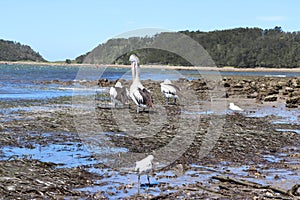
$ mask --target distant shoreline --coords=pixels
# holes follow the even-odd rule
[[[219,71],[228,72],[232,71],[237,72],[257,72],[261,71],[270,72],[300,72],[300,68],[261,68],[263,67],[257,68],[246,68],[224,67],[208,67],[186,66],[178,66],[156,65],[141,65],[142,68],[164,69],[179,70],[191,70],[212,71]],[[95,64],[77,64],[57,63],[45,62],[15,61],[0,61],[0,64],[15,65],[25,65],[46,66],[61,66],[65,67],[72,66],[84,66],[93,67],[91,66],[100,67],[105,67],[124,68],[130,68],[130,65],[106,64],[108,65],[103,64],[99,65]]]

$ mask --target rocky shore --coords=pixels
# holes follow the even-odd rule
[[[232,77],[228,76],[217,82],[211,82],[200,79],[191,80],[181,79],[173,82],[181,88],[181,98],[178,105],[166,105],[163,97],[160,92],[159,81],[143,80],[144,85],[152,92],[155,104],[160,105],[151,112],[136,113],[132,104],[130,109],[110,109],[98,107],[93,110],[86,109],[80,113],[80,128],[87,130],[91,125],[90,116],[94,115],[101,130],[106,133],[120,133],[120,126],[114,115],[125,112],[133,118],[138,127],[147,127],[152,114],[156,116],[158,121],[166,120],[156,132],[153,136],[145,139],[132,137],[132,134],[112,134],[108,137],[114,142],[115,146],[125,148],[133,152],[151,152],[166,145],[183,130],[181,124],[194,122],[194,137],[192,143],[174,162],[163,168],[156,167],[151,177],[154,184],[142,188],[142,194],[137,194],[136,175],[129,172],[110,169],[103,160],[99,160],[95,154],[83,155],[82,150],[86,144],[75,120],[74,101],[71,97],[65,97],[42,100],[28,100],[20,102],[1,102],[0,121],[1,149],[0,171],[1,175],[0,190],[1,197],[5,199],[142,199],[197,199],[201,198],[218,199],[295,199],[300,196],[299,184],[300,167],[299,163],[300,153],[300,134],[295,131],[300,130],[299,118],[285,123],[276,123],[281,120],[282,116],[268,110],[265,116],[255,116],[256,113],[266,108],[277,109],[284,113],[290,111],[294,115],[300,115],[298,111],[300,102],[300,78],[264,77]],[[41,149],[63,144],[62,149],[52,149],[54,155],[62,151],[69,152],[72,156],[69,162],[75,159],[84,159],[82,163],[74,167],[63,164],[35,159],[30,150]],[[226,103],[226,108],[222,107],[219,113],[215,112],[207,112],[207,106],[212,98],[211,94],[216,88],[221,88],[223,92],[218,97],[218,101]],[[103,80],[80,83],[86,86],[108,87],[114,85],[115,81]],[[242,113],[231,113],[227,110],[227,102],[236,102],[246,110]],[[211,139],[215,139],[213,148],[203,157],[198,156],[204,143]],[[208,129],[217,119],[222,125],[222,129],[214,129],[214,134],[218,134],[217,138],[207,137]],[[54,82],[63,86],[70,86],[72,82],[52,81],[35,83],[47,85]],[[22,155],[6,150],[7,146],[12,149],[16,147],[25,151]],[[184,99],[184,95],[189,90],[196,98],[189,100]],[[155,114],[161,112],[157,109],[164,109],[166,114],[161,116]],[[82,109],[86,105],[78,101],[76,106]],[[120,80],[126,87],[130,85],[130,81]],[[198,107],[190,106],[191,101],[197,102]],[[44,159],[51,157],[51,153],[47,152]],[[43,155],[43,149],[39,152]]]
[[[262,102],[285,101],[286,107],[291,108],[297,108],[300,103],[300,77],[292,78],[274,78],[262,77],[258,77],[253,79],[246,79],[238,80],[231,78],[225,78],[224,83],[224,87],[227,88],[227,92],[228,96],[235,95],[243,95],[247,98],[252,98]]]

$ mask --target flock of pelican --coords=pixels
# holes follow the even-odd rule
[[[129,61],[131,62],[132,78],[132,83],[129,90],[123,86],[119,81],[114,86],[110,88],[110,95],[113,107],[116,107],[116,105],[121,105],[126,103],[129,98],[131,98],[135,104],[137,109],[137,113],[139,113],[141,108],[145,109],[146,108],[153,108],[153,102],[152,97],[150,91],[143,86],[140,80],[140,71],[139,58],[134,54],[130,56]],[[145,173],[147,176],[149,186],[150,186],[149,173],[152,171],[153,165],[152,163],[154,158],[153,155],[148,155],[147,157],[141,160],[136,162],[135,166],[135,170],[138,174],[138,194],[140,191],[140,176]],[[165,98],[168,105],[172,98],[175,105],[178,97],[177,93],[180,91],[180,88],[173,84],[167,78],[164,82],[160,83],[161,91]],[[233,103],[229,103],[229,108],[231,111],[235,112],[244,111],[242,109]]]
[[[126,103],[129,97],[131,98],[135,104],[137,108],[137,113],[139,113],[141,108],[143,109],[148,108],[153,108],[153,100],[150,91],[143,86],[140,80],[140,71],[139,58],[134,54],[132,54],[129,59],[131,63],[132,79],[132,83],[129,90],[123,86],[119,81],[114,86],[110,88],[110,95],[113,107],[116,107],[116,105],[122,105]],[[174,105],[178,97],[177,92],[181,89],[173,84],[172,84],[170,80],[166,79],[161,85],[161,93],[165,96],[167,104],[169,104],[169,99],[174,99]]]
[[[109,92],[110,94],[112,105],[114,108],[117,105],[124,105],[130,97],[135,104],[137,113],[139,113],[141,108],[143,109],[148,108],[153,108],[153,100],[150,91],[144,87],[140,80],[140,71],[139,58],[133,54],[128,58],[131,63],[132,79],[132,83],[129,90],[122,86],[121,82],[117,81],[116,86],[111,87]],[[154,159],[153,155],[148,155],[147,157],[141,160],[136,162],[135,170],[138,174],[138,194],[140,190],[140,175],[147,174],[148,183],[150,186],[149,174],[152,170],[153,165],[152,164],[153,159]],[[180,91],[180,88],[173,84],[167,78],[164,82],[160,83],[161,91],[165,98],[167,104],[169,104],[169,100],[173,99],[175,105],[178,97],[177,92]]]

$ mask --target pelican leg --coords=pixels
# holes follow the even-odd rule
[[[174,103],[176,106],[176,98],[174,98]]]
[[[114,100],[112,98],[111,102],[112,104],[112,108],[115,108],[116,106],[116,104]]]
[[[139,113],[139,106],[137,106],[137,113]]]
[[[150,188],[150,177],[151,176],[147,175],[148,185]]]
[[[138,194],[140,194],[140,175],[138,175]]]

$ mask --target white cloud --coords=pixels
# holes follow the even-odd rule
[[[259,20],[266,21],[274,22],[279,21],[283,21],[284,19],[284,17],[282,16],[265,16],[261,17],[258,17]]]

